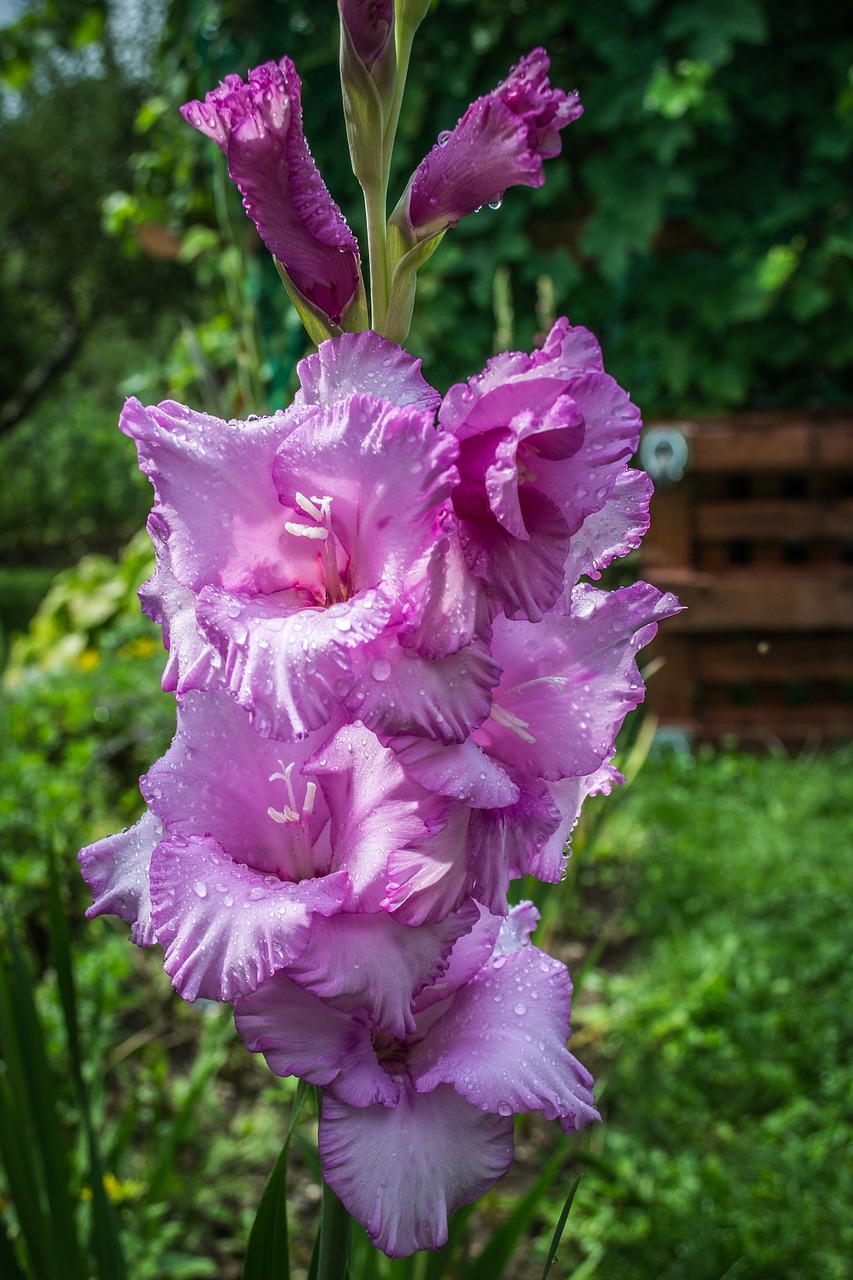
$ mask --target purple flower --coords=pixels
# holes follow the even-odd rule
[[[561,149],[560,131],[583,113],[577,94],[551,88],[548,78],[549,60],[542,48],[528,53],[493,92],[473,102],[454,130],[443,135],[413,175],[392,219],[410,245],[433,237],[487,203],[497,204],[508,187],[520,184],[538,187],[544,183],[543,160],[558,155]]]
[[[361,287],[358,246],[337,205],[333,202],[312,158],[303,135],[300,82],[291,61],[286,57],[250,70],[247,84],[237,75],[228,75],[219,87],[206,95],[204,102],[193,101],[180,108],[186,120],[215,142],[227,157],[230,176],[243,194],[243,202],[267,247],[276,258],[299,293],[335,326],[341,326]]]
[[[641,416],[624,391],[603,369],[600,351],[592,335],[562,319],[556,323],[541,349],[530,354],[506,352],[491,359],[480,375],[449,390],[439,412],[439,425],[459,440],[459,483],[452,494],[466,561],[496,609],[501,608],[508,616],[540,621],[565,589],[567,566],[572,559],[570,587],[579,574],[617,552],[617,546],[598,553],[596,538],[583,538],[583,523],[610,503],[609,522],[622,526],[614,508],[617,486],[637,445]],[[631,508],[628,526],[642,520],[650,491],[645,476],[632,486],[619,485],[618,503]],[[637,541],[627,526],[621,535],[626,548]],[[586,550],[575,554],[576,537]],[[611,537],[603,524],[598,537]]]
[[[325,1088],[319,1139],[325,1179],[376,1244],[393,1258],[441,1246],[447,1239],[447,1218],[454,1209],[481,1196],[505,1171],[513,1157],[512,1114],[537,1109],[572,1133],[597,1118],[589,1075],[565,1048],[569,1032],[571,983],[565,967],[529,943],[539,913],[528,903],[515,907],[502,923],[484,912],[475,928],[455,944],[441,981],[423,989],[414,1002],[414,1028],[403,1037],[392,1037],[379,1030],[362,1010],[349,1012],[303,991],[281,973],[235,1005],[237,1027],[251,1050],[263,1053],[272,1069],[283,1076],[294,1074]]]
[[[645,690],[636,663],[637,652],[654,637],[658,621],[678,611],[676,598],[642,582],[609,594],[581,584],[538,623],[495,618],[490,643],[492,655],[501,667],[501,677],[493,692],[490,713],[463,745],[447,747],[439,742],[401,737],[390,741],[409,774],[432,792],[466,799],[471,808],[466,838],[465,887],[494,913],[503,913],[510,880],[532,874],[551,883],[559,880],[566,864],[565,846],[586,795],[609,788],[620,777],[608,764],[614,753],[616,736],[628,712],[641,701]],[[398,854],[391,863],[395,884],[388,903],[399,909],[409,893],[424,894],[424,870],[406,854]]]
[[[458,447],[452,437],[435,432],[433,407],[438,399],[420,376],[418,363],[373,333],[335,338],[301,366],[305,389],[287,412],[246,422],[225,422],[169,402],[147,409],[133,399],[126,404],[120,426],[137,441],[141,469],[152,479],[157,499],[149,525],[158,553],[158,572],[145,590],[146,608],[164,625],[171,651],[166,684],[178,692],[226,685],[263,732],[279,738],[296,738],[324,724],[344,705],[376,729],[394,733],[401,724],[426,733],[435,725],[447,740],[460,739],[488,713],[488,690],[497,678],[497,667],[473,637],[479,598],[458,546],[450,501]],[[445,611],[444,600],[459,582],[465,586]],[[404,702],[389,692],[405,684]]]
[[[412,996],[443,971],[448,950],[476,919],[476,909],[460,895],[447,912],[416,929],[382,909],[392,857],[399,851],[427,859],[452,859],[460,835],[452,819],[457,806],[419,786],[392,752],[361,726],[345,725],[289,745],[258,737],[245,713],[225,694],[190,693],[179,703],[177,732],[171,747],[140,782],[149,809],[133,830],[84,848],[79,858],[95,899],[87,915],[118,914],[134,924],[134,941],[165,948],[165,969],[184,998],[230,1000],[253,989],[282,969],[297,983],[346,1007],[366,1007],[376,1025],[401,1036],[412,1029]]]

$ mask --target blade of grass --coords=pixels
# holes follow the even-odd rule
[[[13,1025],[3,1028],[6,1060],[10,1067],[10,1084],[14,1087],[16,1105],[29,1108],[40,1166],[40,1174],[49,1210],[49,1235],[57,1272],[66,1280],[86,1280],[75,1218],[75,1201],[72,1196],[66,1141],[62,1132],[56,1105],[57,1088],[50,1069],[42,1030],[34,1000],[32,980],[19,945],[12,929],[7,927],[11,959],[12,981],[10,989]]]
[[[45,1210],[38,1171],[34,1159],[35,1141],[30,1128],[26,1111],[17,1104],[14,1091],[10,1085],[6,1064],[0,1061],[0,1154],[9,1190],[25,1247],[29,1256],[34,1280],[51,1280],[56,1275],[48,1251],[50,1236],[49,1217]],[[0,998],[0,1006],[5,1002],[5,992]]]
[[[282,1149],[268,1179],[249,1234],[242,1272],[242,1280],[290,1280],[286,1191],[287,1164],[291,1139],[310,1088],[304,1081],[300,1081],[292,1105],[288,1129]]]
[[[566,1158],[567,1148],[562,1144],[527,1193],[517,1202],[509,1216],[475,1260],[459,1274],[458,1280],[498,1280],[503,1274],[519,1241],[527,1229],[535,1214],[540,1200],[556,1178]]]
[[[580,1181],[580,1175],[577,1176],[571,1186],[557,1223],[555,1229],[546,1259],[542,1276],[542,1280],[547,1280],[552,1265],[556,1258],[556,1254],[565,1228]]]
[[[101,1280],[127,1280],[127,1270],[115,1210],[105,1190],[105,1169],[92,1117],[91,1101],[85,1079],[74,984],[71,950],[66,917],[62,903],[55,860],[52,856],[49,865],[49,920],[52,950],[79,1108],[85,1132],[88,1152],[89,1180],[92,1197],[92,1248]]]
[[[26,1280],[25,1274],[21,1268],[13,1246],[4,1226],[0,1223],[0,1274],[7,1280]]]

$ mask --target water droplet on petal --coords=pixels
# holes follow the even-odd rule
[[[195,882],[193,887],[196,894],[199,898],[204,899],[207,895],[207,886],[205,882],[201,880]]]
[[[371,665],[371,674],[374,680],[378,682],[383,682],[388,679],[391,673],[391,664],[385,659],[378,659]]]

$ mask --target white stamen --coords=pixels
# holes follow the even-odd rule
[[[531,744],[535,743],[535,737],[527,732],[529,723],[495,703],[491,707],[490,716],[499,724],[513,732],[524,741]]]
[[[313,495],[309,498],[298,492],[295,495],[295,501],[299,507],[319,523],[329,519],[332,499],[328,496],[321,496]]]
[[[287,532],[297,536],[310,538],[311,539],[325,541],[329,535],[329,530],[321,526],[317,526],[303,525],[287,521],[284,526]]]
[[[268,816],[278,823],[283,824],[294,822],[299,820],[299,815],[292,809],[285,805],[281,811],[277,811],[270,806],[267,811]]]

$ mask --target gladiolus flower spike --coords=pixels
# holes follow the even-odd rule
[[[120,420],[155,491],[148,527],[156,550],[156,572],[139,593],[169,652],[162,684],[178,701],[175,741],[140,782],[144,811],[135,827],[82,849],[80,863],[94,898],[87,915],[116,914],[130,925],[133,942],[162,948],[165,968],[180,996],[231,1003],[242,1039],[280,1075],[299,1077],[323,1090],[319,1143],[325,1180],[378,1247],[394,1258],[443,1246],[450,1212],[488,1191],[513,1159],[512,1116],[535,1110],[572,1132],[597,1119],[589,1074],[568,1051],[571,982],[565,967],[530,942],[538,915],[530,903],[508,907],[510,882],[526,875],[559,882],[583,800],[622,781],[612,763],[619,726],[644,695],[636,654],[679,603],[645,583],[605,592],[590,584],[608,563],[637,546],[648,524],[649,480],[629,467],[640,425],[638,410],[606,371],[593,335],[559,319],[538,350],[495,355],[478,375],[440,396],[401,345],[367,328],[358,246],[310,157],[302,130],[299,80],[288,58],[233,77],[183,113],[216,142],[319,347],[298,365],[300,388],[288,408],[243,422],[222,420],[169,401],[149,407],[129,399]],[[560,152],[559,131],[582,112],[576,97],[549,86],[547,56],[537,49],[491,94],[477,102],[416,171],[392,219],[409,252],[512,183],[541,184],[542,161]],[[393,5],[342,4],[347,65],[379,80],[379,118],[397,90]],[[398,52],[424,14],[397,6]]]

